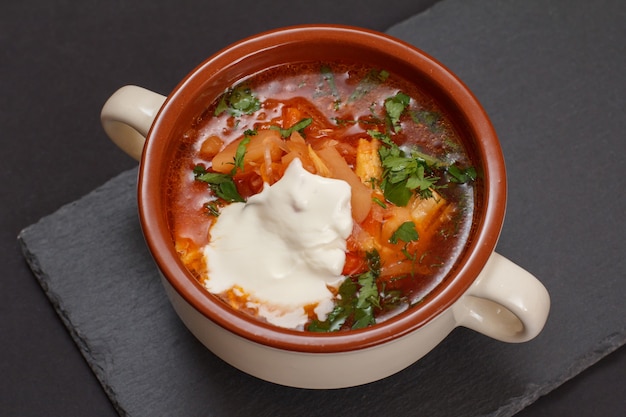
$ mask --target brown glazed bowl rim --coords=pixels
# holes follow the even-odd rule
[[[315,353],[346,352],[382,344],[418,330],[455,303],[467,290],[483,268],[495,248],[504,218],[506,194],[505,167],[499,143],[493,127],[481,105],[465,85],[439,62],[413,46],[384,34],[362,28],[334,25],[302,25],[273,30],[247,38],[224,49],[206,60],[180,82],[166,100],[155,120],[146,140],[139,171],[138,201],[141,224],[146,242],[162,274],[183,299],[205,317],[227,330],[253,342],[284,350]],[[316,48],[319,44],[329,49],[348,46],[350,50],[371,52],[397,60],[417,71],[458,106],[475,140],[484,173],[484,189],[482,197],[484,215],[475,226],[475,233],[469,243],[455,277],[450,277],[429,295],[421,305],[382,323],[365,329],[324,334],[287,330],[263,323],[233,309],[206,291],[185,268],[174,249],[165,212],[164,165],[168,152],[167,138],[172,136],[178,120],[187,118],[186,109],[203,98],[202,90],[217,85],[223,92],[228,85],[221,85],[218,79],[225,69],[246,65],[241,62],[263,61],[263,56],[289,55],[294,45],[298,51]]]

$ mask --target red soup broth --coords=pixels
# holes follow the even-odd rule
[[[321,323],[313,317],[306,329],[313,331],[345,330],[379,323],[418,304],[445,279],[465,247],[471,228],[478,182],[473,163],[456,130],[438,104],[412,83],[382,69],[338,62],[313,62],[277,66],[254,75],[233,86],[207,108],[183,136],[169,176],[168,213],[173,240],[184,264],[200,282],[209,279],[202,249],[210,240],[210,231],[222,207],[231,203],[232,195],[219,193],[219,187],[197,179],[199,173],[218,173],[231,178],[239,197],[244,200],[261,191],[264,185],[278,181],[291,161],[299,157],[305,169],[318,175],[346,180],[352,188],[353,232],[347,240],[346,262],[343,273],[351,283],[341,287],[335,310],[329,315],[336,318],[336,323]],[[362,313],[348,297],[358,298],[363,288],[360,278],[369,273],[376,290]],[[217,296],[235,308],[255,314],[245,308],[245,300],[230,292]]]

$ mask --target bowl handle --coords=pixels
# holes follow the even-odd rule
[[[547,319],[550,307],[550,299],[546,288],[530,273],[498,253],[493,252],[483,270],[468,290],[453,306],[454,315],[458,325],[472,329],[500,341],[515,343],[528,341],[538,335],[543,328]]]
[[[165,101],[166,97],[138,86],[129,85],[121,88],[112,95],[103,106],[101,113],[101,122],[104,129],[111,140],[130,156],[139,161],[141,157],[146,137],[158,112]]]

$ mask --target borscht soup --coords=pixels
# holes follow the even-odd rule
[[[182,137],[171,167],[167,187],[168,220],[176,250],[187,269],[210,294],[251,317],[283,328],[313,332],[343,331],[373,326],[417,306],[444,281],[462,254],[470,234],[481,179],[477,167],[443,108],[418,86],[386,69],[337,61],[281,64],[240,80],[211,103]]]

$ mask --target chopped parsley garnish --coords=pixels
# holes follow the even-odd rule
[[[358,290],[357,284],[349,277],[347,277],[338,289],[338,298],[335,306],[324,321],[314,320],[310,323],[307,329],[308,331],[317,332],[330,332],[339,331],[349,317],[353,314],[356,304],[356,299],[355,295]]]
[[[278,126],[270,126],[270,129],[279,131],[282,138],[286,138],[290,137],[293,132],[296,131],[300,132],[312,123],[313,119],[311,118],[306,118],[299,121],[290,127],[285,129]]]
[[[392,235],[389,240],[392,244],[396,244],[399,240],[407,243],[419,240],[419,235],[416,229],[415,223],[411,221],[408,221],[401,224],[398,228]]]
[[[321,78],[318,84],[315,92],[314,97],[329,96],[334,98],[333,106],[334,110],[339,110],[341,103],[341,98],[338,90],[336,85],[334,75],[331,68],[325,65],[320,68]],[[327,84],[328,88],[325,88]]]
[[[388,72],[384,70],[371,70],[359,83],[354,91],[347,100],[350,102],[355,101],[361,98],[367,94],[375,88],[380,84],[387,80],[389,76]]]
[[[366,254],[368,266],[368,271],[356,276],[347,277],[339,288],[337,300],[334,308],[324,321],[314,320],[309,324],[307,330],[315,332],[331,332],[340,330],[346,323],[350,324],[351,329],[357,329],[366,327],[375,324],[374,310],[381,307],[380,300],[381,296],[378,289],[377,283],[377,279],[380,273],[380,256],[375,250]]]
[[[340,96],[336,86],[334,76],[332,71],[329,67],[325,66],[321,67],[322,78],[328,85],[330,89],[331,93],[331,94],[335,99],[339,100]]]
[[[353,119],[342,119],[335,117],[331,118],[331,120],[333,120],[337,126],[344,126],[353,125],[358,123],[358,121]]]
[[[402,290],[387,290],[384,282],[382,288],[381,294],[382,294],[383,307],[386,311],[396,308],[402,304],[408,304],[409,302],[408,296],[403,294]]]
[[[419,111],[413,111],[409,112],[412,119],[416,124],[421,124],[427,127],[431,132],[436,133],[440,130],[438,123],[441,117],[442,116],[438,113],[425,110],[421,110]]]
[[[239,193],[233,179],[232,175],[206,171],[206,169],[200,165],[196,165],[193,170],[195,180],[207,183],[216,196],[230,202],[244,202],[244,200]]]
[[[464,169],[459,167],[455,165],[448,166],[446,171],[449,176],[449,181],[456,183],[467,183],[473,181],[477,178],[477,173],[474,167],[469,167]]]
[[[376,74],[376,78],[381,82],[385,82],[389,76],[389,72],[388,72],[385,70],[381,70],[379,71],[374,71],[374,74]]]
[[[401,126],[399,120],[401,116],[405,111],[409,105],[410,101],[410,97],[404,93],[398,92],[395,96],[389,97],[384,101],[384,105],[386,112],[388,122],[395,133],[401,130]]]
[[[432,198],[432,190],[441,186],[436,185],[440,178],[434,174],[436,166],[423,158],[421,154],[416,152],[408,155],[391,140],[388,135],[369,130],[368,134],[384,143],[379,150],[383,172],[381,187],[386,200],[398,206],[406,206],[414,193],[418,193],[423,198]]]
[[[372,201],[384,209],[388,208],[387,207],[387,205],[382,201],[376,197],[372,197]]]
[[[228,202],[246,202],[238,191],[235,183],[233,177],[237,172],[237,170],[244,171],[244,163],[247,146],[251,140],[250,137],[258,133],[254,130],[245,130],[244,137],[238,145],[232,162],[233,167],[229,174],[220,173],[207,171],[202,165],[196,165],[193,170],[195,180],[207,183],[216,196]],[[218,215],[217,205],[208,202],[205,206],[209,213],[216,216]]]
[[[405,244],[401,250],[405,257],[410,260],[415,261],[416,257],[415,253],[413,254],[409,253],[408,248],[409,243],[415,241],[419,240],[419,235],[416,229],[415,223],[411,221],[407,221],[400,225],[396,231],[392,235],[389,240],[390,243],[395,244],[399,243],[399,241],[405,242]]]
[[[377,275],[370,270],[358,276],[358,284],[360,285],[360,289],[358,293],[354,315],[354,322],[351,328],[356,329],[363,328],[375,324],[374,309],[376,307],[380,307],[378,289],[376,283]]]
[[[244,159],[247,148],[247,146],[250,141],[250,136],[245,135],[241,141],[238,145],[234,158],[234,166],[231,171],[231,175],[235,175],[235,174],[238,169],[242,171],[244,170]]]
[[[244,114],[251,114],[260,109],[261,107],[261,103],[253,93],[251,89],[245,84],[241,84],[223,94],[214,112],[215,117],[226,111],[233,116],[238,117]]]
[[[207,214],[211,216],[218,217],[220,213],[220,208],[217,202],[215,201],[210,201],[212,202],[208,202],[203,205],[205,209]]]

